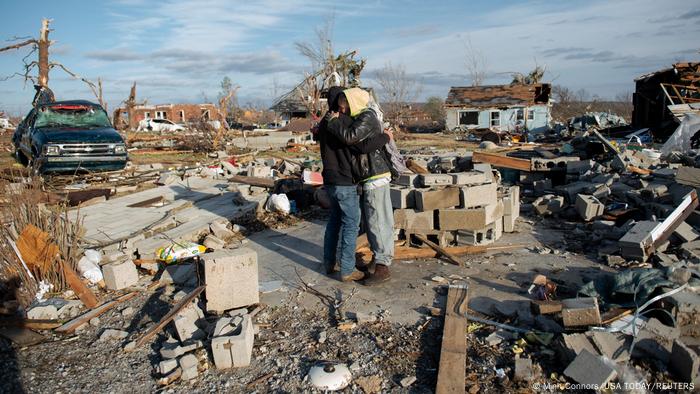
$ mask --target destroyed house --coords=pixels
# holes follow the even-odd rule
[[[520,84],[462,87],[451,87],[445,104],[446,116],[446,126],[448,130],[490,129],[496,131],[506,131],[527,130],[531,132],[544,132],[549,128],[551,117],[551,104],[550,100],[551,84]]]
[[[308,108],[299,96],[299,91],[295,88],[277,99],[270,108],[270,110],[274,111],[280,118],[284,126],[293,119],[302,118],[306,118],[308,115]]]
[[[214,104],[208,103],[200,104],[171,104],[149,105],[138,105],[133,108],[133,123],[135,126],[139,122],[145,119],[166,119],[176,123],[184,124],[190,122],[195,122],[201,120],[207,121],[220,119],[220,114],[218,109]],[[129,124],[129,116],[127,108],[117,108],[114,114],[120,117],[114,120],[115,125],[124,124]]]
[[[635,79],[635,91],[633,97],[633,106],[632,125],[636,128],[651,128],[657,136],[667,136],[676,128],[686,113],[700,113],[700,63],[687,63],[676,63],[672,67],[647,74]]]

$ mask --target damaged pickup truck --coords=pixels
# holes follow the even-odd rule
[[[25,165],[31,165],[38,173],[55,172],[98,171],[111,171],[124,169],[127,161],[127,152],[123,138],[111,125],[108,115],[100,105],[88,101],[77,100],[37,104],[18,126],[13,136],[13,140],[17,159]]]

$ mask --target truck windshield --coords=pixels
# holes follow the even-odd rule
[[[42,107],[38,112],[36,121],[34,125],[37,128],[66,127],[72,128],[85,129],[107,127],[111,127],[109,119],[105,111],[98,107],[79,105],[57,105]]]

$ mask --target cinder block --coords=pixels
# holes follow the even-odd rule
[[[700,233],[692,227],[692,226],[685,222],[681,222],[679,226],[674,230],[673,234],[679,238],[683,242],[688,242],[696,240],[700,237]]]
[[[584,297],[580,298],[576,298],[566,299],[562,301],[562,319],[565,327],[569,327],[593,325],[601,325],[601,319],[597,299],[594,297]]]
[[[402,187],[392,186],[390,189],[390,196],[393,208],[397,209],[414,208],[415,206],[415,190],[411,187]]]
[[[672,354],[670,360],[670,368],[674,373],[685,382],[690,383],[698,383],[700,380],[700,375],[699,371],[700,367],[700,359],[698,356],[697,350],[685,345],[682,341],[677,339],[674,342],[672,350]]]
[[[435,186],[440,186],[451,185],[453,182],[453,177],[449,174],[420,174],[419,177],[422,185],[426,187]]]
[[[195,301],[194,301],[191,303],[176,314],[172,321],[179,339],[182,343],[183,342],[193,339],[198,339],[204,337],[206,333],[196,324],[205,317],[201,309],[197,306]]]
[[[214,222],[209,225],[211,231],[214,235],[220,239],[225,240],[235,235],[225,224],[218,222]]]
[[[579,161],[568,161],[566,164],[566,169],[568,174],[584,174],[593,168],[593,161],[589,160],[581,160]]]
[[[399,176],[394,182],[398,185],[406,186],[411,187],[420,187],[421,185],[421,181],[418,175],[416,174],[400,174]]]
[[[565,370],[564,374],[574,380],[575,382],[594,387],[602,387],[617,376],[617,372],[614,368],[603,361],[600,356],[595,355],[584,349]]]
[[[250,364],[254,342],[254,329],[251,317],[247,315],[243,317],[243,322],[241,325],[241,330],[239,334],[230,337],[229,342],[231,346],[231,356],[233,367],[245,367],[250,365]]]
[[[434,211],[421,212],[411,209],[396,209],[394,212],[394,228],[401,229],[411,233],[421,233],[427,231],[434,231]]]
[[[204,265],[204,275],[206,287],[206,310],[219,313],[229,309],[237,308],[259,303],[257,254],[254,250],[247,248],[238,248],[238,249],[219,251],[201,255]]]
[[[248,176],[257,177],[270,177],[271,175],[271,167],[267,166],[250,166],[247,171]]]
[[[136,284],[139,278],[135,264],[130,260],[128,260],[123,262],[104,265],[102,268],[105,284],[108,289],[115,290],[123,289]]]
[[[474,208],[458,209],[442,209],[438,210],[438,222],[437,229],[448,231],[455,230],[477,230],[482,229],[495,222],[501,220],[503,213],[503,202]]]
[[[589,195],[585,195],[579,194],[576,199],[575,207],[580,216],[586,221],[590,221],[590,220],[603,214],[605,206],[598,199],[593,196]]]
[[[514,381],[528,381],[532,380],[533,376],[533,369],[532,360],[528,358],[523,358],[517,357],[515,360],[514,377]]]
[[[515,226],[516,220],[518,216],[510,215],[504,215],[503,218],[503,231],[507,233],[511,233],[515,232]]]
[[[536,199],[532,204],[534,211],[540,215],[550,215],[562,211],[566,205],[564,197],[551,195],[546,195]]]
[[[508,215],[519,216],[520,212],[520,190],[519,186],[510,186],[506,191],[503,196],[504,211],[504,215]]]
[[[455,233],[455,240],[458,245],[484,245],[491,244],[497,240],[497,226],[495,222],[485,228],[478,230],[457,230]]]
[[[455,185],[478,185],[487,183],[491,182],[491,178],[490,174],[485,174],[484,172],[476,171],[471,171],[467,172],[464,172],[448,174],[452,176],[452,183]]]
[[[621,255],[627,258],[641,259],[642,261],[646,261],[648,257],[648,250],[647,246],[651,244],[651,232],[661,223],[653,221],[639,221],[618,241],[622,252]]]
[[[433,190],[416,190],[415,195],[416,208],[420,211],[431,211],[442,208],[452,208],[458,206],[460,203],[460,189],[453,187],[447,187],[443,189]]]
[[[580,182],[575,182],[565,185],[557,187],[556,190],[566,198],[568,202],[572,203],[576,201],[575,200],[577,195],[585,192],[589,188],[594,184],[587,182],[582,182],[578,181]]]
[[[214,362],[217,369],[221,370],[233,367],[245,367],[250,365],[254,340],[254,328],[250,315],[244,315],[237,334],[233,335],[213,337],[211,344]]]
[[[493,204],[497,201],[497,183],[490,183],[488,184],[473,186],[464,186],[459,189],[460,193],[459,206],[461,208],[466,208],[475,207]]]

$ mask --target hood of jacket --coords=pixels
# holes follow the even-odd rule
[[[370,99],[370,93],[360,88],[351,88],[343,91],[344,94],[348,102],[350,110],[350,116],[354,117],[358,115],[368,107]]]
[[[337,112],[339,108],[338,107],[338,100],[341,94],[343,93],[344,89],[343,87],[334,86],[334,87],[329,88],[328,92],[327,99],[329,110]]]

